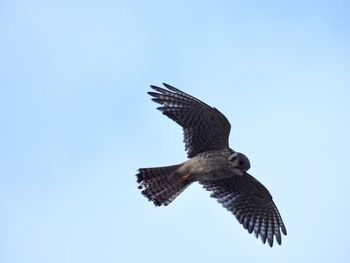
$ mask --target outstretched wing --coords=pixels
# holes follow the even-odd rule
[[[190,158],[202,152],[212,150],[219,150],[228,147],[228,141],[230,130],[230,124],[224,115],[215,108],[211,107],[203,102],[167,84],[163,83],[166,88],[167,89],[151,85],[151,88],[158,92],[148,92],[148,94],[152,96],[152,100],[162,105],[162,106],[158,108],[162,113],[170,118],[183,127],[185,147],[189,158]]]
[[[249,233],[253,232],[257,238],[260,236],[263,243],[267,240],[270,246],[273,247],[274,235],[279,245],[281,242],[281,230],[284,235],[287,235],[287,232],[279,212],[272,199],[272,197],[267,189],[257,180],[252,176],[247,173],[242,176],[236,176],[225,179],[201,181],[200,182],[207,191],[212,191],[211,197],[216,198],[225,208],[233,213],[237,219]]]

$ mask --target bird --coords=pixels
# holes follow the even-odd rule
[[[272,247],[275,239],[280,246],[282,242],[281,232],[287,236],[287,231],[280,214],[271,195],[265,186],[247,172],[250,168],[250,162],[246,155],[234,150],[229,147],[229,137],[231,126],[228,120],[219,110],[184,92],[164,82],[162,87],[151,85],[152,91],[148,92],[154,102],[161,105],[157,109],[181,126],[183,130],[185,149],[188,159],[182,163],[168,166],[138,169],[137,178],[138,187],[143,195],[156,206],[167,206],[191,184],[197,182],[205,189],[211,192],[210,196],[216,199],[220,204],[234,215],[238,221],[250,234],[252,233],[264,243],[268,242],[269,246]]]

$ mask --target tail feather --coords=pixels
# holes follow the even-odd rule
[[[139,173],[137,175],[137,181],[139,184],[138,188],[143,190],[140,192],[157,206],[166,205],[170,204],[184,189],[193,182],[189,180],[181,180],[181,175],[177,174],[177,170],[182,164],[172,166],[149,168],[143,168],[139,169]]]

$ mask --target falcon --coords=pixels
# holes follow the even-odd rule
[[[138,169],[137,179],[138,187],[143,195],[156,206],[167,206],[183,191],[194,182],[198,182],[205,189],[211,192],[211,197],[216,198],[223,207],[232,212],[240,224],[250,233],[254,232],[256,239],[260,237],[263,243],[267,242],[271,248],[275,239],[280,246],[281,242],[281,232],[287,236],[287,231],[280,214],[268,190],[256,179],[247,172],[250,167],[249,159],[241,153],[229,148],[229,135],[231,126],[228,120],[219,110],[180,90],[163,82],[164,88],[151,85],[153,91],[148,93],[154,101],[162,106],[156,108],[183,128],[185,148],[189,160],[179,164],[164,167],[142,168]]]

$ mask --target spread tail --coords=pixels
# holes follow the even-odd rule
[[[182,165],[182,164],[177,165],[169,166],[162,167],[148,168],[140,168],[137,177],[137,181],[139,184],[138,188],[143,190],[140,192],[157,206],[166,205],[170,204],[184,189],[192,183],[192,181],[188,179],[189,175],[182,175],[176,172]]]

